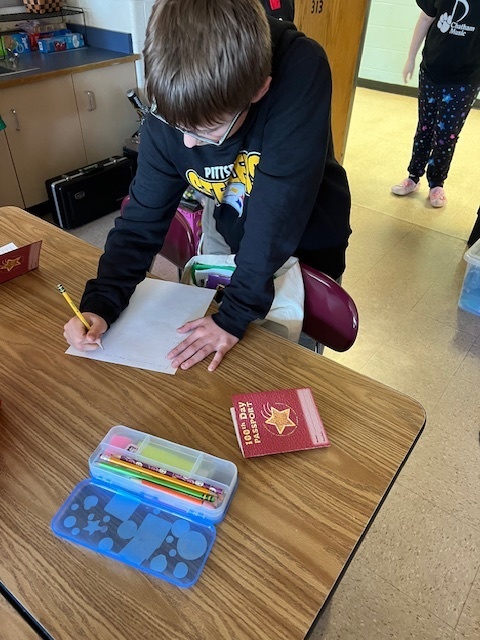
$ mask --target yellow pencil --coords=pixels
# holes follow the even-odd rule
[[[80,311],[72,300],[69,295],[66,291],[63,285],[59,284],[58,283],[57,288],[63,296],[75,314],[80,320],[89,332],[91,330],[91,326]],[[99,342],[99,346],[103,349],[103,345]]]

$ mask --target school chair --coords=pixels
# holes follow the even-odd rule
[[[162,249],[159,253],[178,268],[179,281],[181,278],[182,272],[185,265],[191,257],[195,255],[196,251],[195,246],[195,240],[192,228],[189,225],[182,214],[176,210],[174,218],[166,235]],[[130,196],[126,196],[123,200],[121,206],[121,214],[124,209],[129,200]]]
[[[354,343],[357,336],[359,323],[357,307],[349,294],[333,279],[327,275],[309,266],[300,263],[305,292],[303,332],[315,341],[315,352],[319,353],[322,345],[339,352],[343,352],[349,349]],[[177,211],[173,219],[161,250],[160,254],[174,264],[181,274],[188,260],[195,255],[195,244],[192,230],[181,214]],[[129,198],[128,195],[122,203],[122,211]]]
[[[331,277],[311,267],[300,263],[305,291],[303,332],[315,341],[315,350],[318,354],[321,344],[340,353],[349,349],[354,343],[357,336],[359,324],[357,307],[349,294]]]

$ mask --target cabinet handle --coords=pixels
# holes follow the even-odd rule
[[[15,121],[15,125],[16,131],[20,131],[20,125],[18,115],[15,109],[11,109],[11,111],[14,117]]]
[[[88,98],[89,104],[89,106],[88,111],[92,111],[96,109],[96,106],[95,95],[93,91],[85,91],[86,94]]]

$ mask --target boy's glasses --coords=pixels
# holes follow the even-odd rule
[[[243,114],[246,109],[244,108],[236,114],[218,141],[212,140],[212,139],[201,135],[178,126],[174,126],[175,129],[179,131],[184,135],[187,135],[205,144],[219,146],[223,144],[241,115]],[[154,99],[149,112],[155,117],[169,126],[173,126],[159,114],[157,112],[157,107]]]

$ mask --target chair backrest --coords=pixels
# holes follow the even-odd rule
[[[358,313],[355,303],[348,293],[333,279],[327,275],[307,265],[301,264],[301,268],[305,291],[305,297],[303,331],[314,340],[336,351],[342,352],[347,350],[354,344],[358,331]]]
[[[171,223],[163,244],[160,254],[175,265],[179,270],[183,270],[188,260],[196,254],[196,248],[194,235],[192,230],[182,214],[176,211]],[[128,202],[130,197],[126,196],[122,202],[121,213]]]

